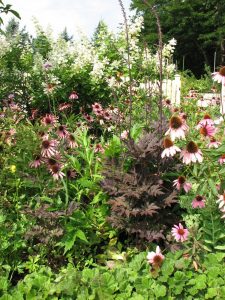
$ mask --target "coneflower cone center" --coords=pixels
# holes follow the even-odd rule
[[[225,154],[224,154],[220,157],[223,159],[225,159]]]
[[[179,184],[184,184],[185,182],[186,181],[184,176],[179,176],[178,179]]]
[[[163,143],[164,147],[165,148],[169,148],[173,146],[174,145],[170,138],[165,138]]]
[[[173,116],[170,120],[170,124],[171,128],[176,129],[180,128],[181,127],[183,123],[181,118],[177,116]]]
[[[43,149],[44,147],[45,149],[49,148],[50,144],[50,142],[46,140],[42,142]]]
[[[199,195],[197,195],[195,199],[199,202],[203,200],[203,197]]]
[[[186,148],[189,153],[197,153],[198,151],[198,146],[192,141],[188,143],[186,147]]]
[[[178,234],[182,236],[183,236],[185,232],[184,229],[180,228],[177,230],[177,232]]]
[[[225,66],[224,66],[220,68],[219,73],[221,76],[225,76]]]
[[[208,134],[207,128],[206,127],[202,127],[201,129],[200,127],[200,134],[204,135],[205,136],[209,135]]]
[[[211,119],[211,116],[209,114],[205,114],[204,117],[204,119]]]
[[[75,141],[75,139],[73,135],[70,135],[69,138],[71,141]]]
[[[223,195],[223,200],[225,203],[225,192]]]
[[[155,255],[153,259],[154,263],[158,265],[162,263],[162,257],[159,255]]]
[[[51,169],[53,173],[57,173],[60,169],[60,167],[59,166],[55,164],[55,165],[52,166]]]
[[[54,165],[58,162],[53,158],[52,158],[48,159],[49,166],[50,165]]]
[[[51,124],[52,123],[52,119],[48,117],[46,118],[45,119],[45,123],[47,124]]]
[[[64,131],[65,129],[65,127],[61,125],[58,127],[59,131]]]

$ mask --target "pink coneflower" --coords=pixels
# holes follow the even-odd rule
[[[200,121],[199,122],[196,127],[197,130],[198,128],[198,130],[203,127],[206,126],[210,125],[213,126],[215,124],[213,120],[211,119],[210,115],[206,114],[205,114],[203,119]]]
[[[218,72],[216,72],[212,73],[212,79],[217,82],[220,83],[225,86],[225,66],[223,66],[223,68],[222,66]]]
[[[219,204],[219,209],[221,209],[225,208],[225,190],[223,194],[224,195],[219,195],[219,199],[215,202]]]
[[[216,141],[216,139],[215,138],[211,138],[209,143],[207,145],[208,148],[217,148],[222,144],[220,142]]]
[[[172,231],[172,236],[174,237],[177,242],[179,242],[179,241],[183,242],[187,240],[189,234],[188,229],[184,228],[180,222],[179,225],[174,225],[174,228],[173,226],[171,233]]]
[[[66,171],[66,175],[68,179],[71,179],[76,178],[77,174],[78,173],[74,170],[70,169]]]
[[[56,123],[58,118],[55,116],[51,114],[47,114],[41,119],[41,123],[46,126],[54,126]]]
[[[164,256],[161,252],[160,248],[158,245],[156,248],[156,252],[148,252],[147,259],[148,263],[153,265],[155,267],[159,267],[162,263],[165,257]]]
[[[167,99],[164,99],[162,104],[163,104],[164,107],[171,108],[172,105],[171,100]]]
[[[30,119],[33,120],[35,119],[37,115],[39,110],[37,109],[33,109],[32,108],[31,113]]]
[[[162,158],[167,157],[171,157],[175,155],[176,153],[181,151],[179,147],[178,149],[177,145],[176,147],[170,138],[166,137],[163,142],[163,145],[165,149],[163,151],[161,155]]]
[[[225,163],[225,154],[221,155],[221,156],[218,161],[220,163],[218,164],[222,164],[221,165]]]
[[[74,91],[70,94],[69,99],[72,100],[77,100],[79,98],[76,92]]]
[[[59,143],[55,140],[49,140],[45,139],[47,140],[43,140],[41,146],[41,155],[44,157],[50,157],[56,155],[58,153],[56,147],[58,144]]]
[[[205,137],[213,137],[215,134],[217,130],[213,125],[204,125],[206,126],[202,126],[200,129],[200,134],[204,136]]]
[[[205,201],[204,197],[200,196],[202,195],[198,195],[193,199],[192,203],[192,207],[195,208],[204,208],[205,206]]]
[[[67,129],[65,125],[62,125],[58,126],[56,133],[57,133],[59,137],[63,139],[67,137],[66,136],[70,133],[67,131]]]
[[[36,155],[35,154],[34,159],[33,161],[29,163],[29,166],[32,168],[38,168],[43,162],[41,155]]]
[[[120,137],[122,137],[120,138],[124,140],[128,138],[129,132],[126,130],[125,130],[121,133]]]
[[[78,145],[73,134],[69,134],[67,137],[67,141],[70,148],[74,148],[78,147]]]
[[[83,114],[83,116],[87,121],[91,123],[92,122],[94,121],[93,117],[87,114]]]
[[[103,116],[105,120],[111,120],[111,115],[109,111],[108,110],[104,110],[103,112]]]
[[[101,144],[96,144],[95,146],[94,153],[104,153],[105,150],[104,149]]]
[[[72,104],[68,103],[61,103],[58,107],[59,111],[63,111],[68,109],[72,107]]]
[[[173,183],[174,183],[173,186],[175,186],[177,190],[181,190],[182,187],[184,189],[187,194],[192,187],[191,183],[187,182],[186,183],[186,178],[183,176],[179,176],[178,179],[174,180]]]
[[[178,116],[172,116],[170,120],[170,124],[169,129],[166,133],[166,135],[170,135],[171,136],[171,140],[173,141],[177,138],[180,139],[185,139],[185,134],[188,129],[188,127],[185,121]]]
[[[98,115],[102,115],[103,114],[103,110],[101,104],[100,104],[96,102],[93,104],[92,103],[92,108],[94,113],[98,116]]]
[[[186,145],[186,149],[182,150],[180,156],[180,158],[182,158],[183,163],[188,164],[192,163],[191,162],[195,163],[197,162],[201,163],[203,160],[202,153],[201,151],[196,144],[192,141],[191,141]]]
[[[56,165],[52,165],[50,169],[50,173],[53,175],[53,179],[56,180],[62,179],[65,175],[61,170],[61,168],[59,164],[54,164]]]
[[[49,136],[49,134],[43,131],[40,131],[39,130],[38,135],[42,140],[47,140]]]
[[[49,157],[44,159],[46,163],[48,168],[51,169],[51,167],[57,164],[58,165],[61,167],[62,166],[61,161],[61,156],[58,152],[55,156]]]

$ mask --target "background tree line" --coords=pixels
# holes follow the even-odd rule
[[[212,72],[214,68],[214,56],[216,52],[216,66],[223,65],[225,62],[225,0],[149,0],[147,1],[150,6],[154,6],[158,13],[161,23],[164,41],[167,41],[173,37],[177,40],[177,45],[175,55],[175,59],[178,65],[178,69],[189,69],[198,77],[204,73],[205,64],[211,67]],[[157,28],[155,18],[148,6],[144,2],[143,0],[131,0],[131,8],[136,10],[144,16],[145,27],[143,31],[143,40],[151,45],[157,44]]]

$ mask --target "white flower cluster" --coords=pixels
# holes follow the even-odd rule
[[[74,59],[72,66],[75,71],[78,71],[87,65],[92,63],[94,58],[94,49],[90,42],[87,38],[82,38],[80,41],[74,42],[72,47],[71,48],[71,52],[72,56]]]
[[[110,64],[109,63],[109,62],[108,58],[105,58],[101,61],[99,60],[98,55],[95,55],[93,62],[93,70],[89,73],[96,79],[98,79],[103,77],[104,76],[104,72],[106,65]]]
[[[173,39],[175,38],[171,39],[168,43],[164,45],[163,50],[163,56],[166,57],[172,57],[170,56],[174,53],[175,47],[177,43],[175,39]]]
[[[5,53],[6,52],[10,49],[10,44],[6,39],[6,37],[2,35],[1,37],[0,35],[0,57],[2,57]]]
[[[52,49],[48,55],[49,59],[50,64],[51,62],[52,68],[58,67],[62,65],[65,65],[68,61],[69,56],[69,52],[70,42],[66,42],[64,39],[60,38],[52,45]]]
[[[143,16],[138,16],[133,20],[135,21],[129,20],[128,21],[128,30],[129,34],[133,36],[138,35],[139,35],[141,31],[144,27],[144,20]],[[125,27],[124,28],[125,30]]]

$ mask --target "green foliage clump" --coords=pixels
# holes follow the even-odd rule
[[[122,300],[131,299],[135,300],[139,299],[180,300],[187,299],[192,300],[197,299],[201,300],[206,299],[211,299],[220,300],[224,299],[225,289],[224,272],[225,268],[224,259],[225,255],[220,253],[206,255],[199,266],[195,269],[192,265],[192,260],[182,256],[183,252],[179,251],[175,253],[171,253],[166,256],[161,269],[151,270],[146,260],[146,253],[144,252],[136,255],[127,262],[116,262],[111,268],[105,267],[84,268],[81,272],[71,265],[63,269],[58,273],[53,273],[51,269],[47,267],[41,267],[32,273],[25,276],[25,278],[19,282],[16,287],[12,287],[7,279],[7,276],[0,276],[0,299],[24,299],[24,297],[31,299],[88,299],[115,299]]]

